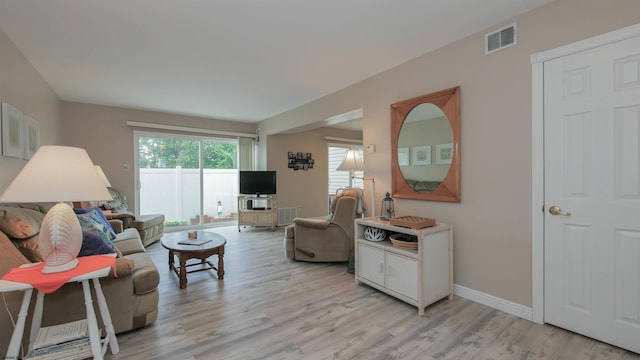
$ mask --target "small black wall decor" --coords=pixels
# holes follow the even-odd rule
[[[295,152],[288,152],[288,168],[295,170],[293,171],[302,170],[306,171],[314,167],[314,161],[311,153]]]

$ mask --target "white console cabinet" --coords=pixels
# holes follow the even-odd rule
[[[252,196],[240,195],[238,198],[238,232],[241,226],[271,226],[272,232],[277,225],[277,214],[276,199],[275,195],[271,196]]]
[[[420,315],[424,314],[425,307],[445,297],[453,298],[453,241],[452,226],[440,222],[433,227],[416,230],[390,225],[388,221],[381,221],[374,218],[355,219],[355,253],[356,271],[355,276],[356,284],[363,283],[404,301],[417,307]],[[385,229],[388,234],[400,233],[418,236],[418,250],[408,250],[395,247],[388,239],[378,242],[369,241],[364,238],[364,231],[368,226]]]

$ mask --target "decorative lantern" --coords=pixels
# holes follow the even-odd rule
[[[390,220],[393,217],[395,217],[394,202],[392,198],[391,197],[389,192],[385,193],[385,197],[382,201],[380,219],[386,221]]]

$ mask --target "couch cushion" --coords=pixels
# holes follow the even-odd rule
[[[23,264],[29,263],[29,261],[15,246],[4,233],[0,231],[0,253],[2,256],[2,261],[0,261],[0,275],[4,275],[9,269],[13,268],[18,267]]]
[[[122,232],[117,234],[116,239],[113,241],[117,248],[121,251],[123,255],[145,252],[145,249],[141,241],[140,236],[137,230],[133,228],[127,228]]]
[[[10,238],[23,255],[33,262],[43,261],[38,249],[38,240],[41,223],[45,215],[35,210],[10,206],[0,206],[0,231],[4,232],[6,236]]]
[[[154,291],[157,287],[160,279],[158,270],[147,253],[136,253],[125,256],[125,258],[132,259],[135,265],[133,273],[134,292],[139,295]]]
[[[40,230],[40,225],[44,217],[44,214],[30,209],[8,206],[0,206],[0,229],[9,237],[15,240],[27,239],[38,234]]]
[[[59,202],[38,202],[36,203],[17,203],[7,204],[7,206],[17,207],[31,209],[39,212],[45,214],[54,206]],[[64,202],[67,203],[71,208],[74,205],[70,202]]]

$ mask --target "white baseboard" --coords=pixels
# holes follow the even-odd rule
[[[507,313],[533,322],[533,312],[531,307],[527,307],[520,304],[516,303],[466,287],[454,284],[454,295],[459,296],[464,298]]]

